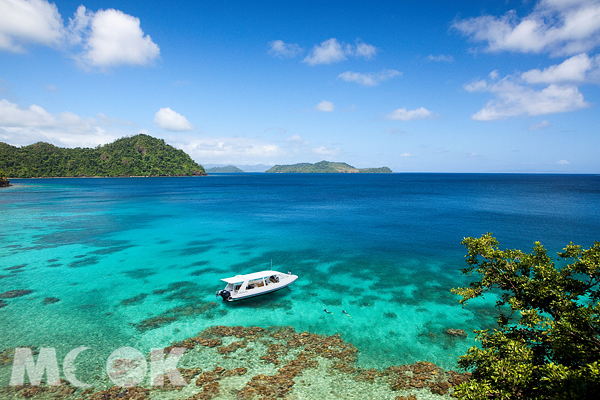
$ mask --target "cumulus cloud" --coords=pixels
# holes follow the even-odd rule
[[[405,108],[398,109],[387,115],[386,119],[392,120],[396,120],[407,121],[416,120],[431,119],[436,118],[436,114],[431,111],[424,108],[425,107],[421,107],[414,110],[408,110]]]
[[[170,131],[188,131],[194,129],[193,125],[183,116],[168,107],[164,108],[161,108],[155,115],[153,122],[157,124],[161,128]]]
[[[323,101],[316,105],[315,108],[317,111],[326,112],[330,112],[334,111],[335,107],[333,103],[329,101],[323,100]]]
[[[600,84],[600,69],[600,55],[590,58],[585,52],[571,57],[557,65],[553,65],[542,70],[538,69],[532,69],[521,74],[521,78],[528,83],[536,84],[537,83],[553,83],[595,81]]]
[[[66,33],[64,27],[62,19],[55,4],[51,4],[44,0],[2,0],[0,3],[0,50],[4,50],[14,52],[25,52],[25,44],[39,44],[49,46],[57,46],[63,41]]]
[[[481,80],[465,85],[465,89],[470,92],[489,92],[495,94],[495,99],[490,100],[485,107],[471,117],[473,120],[488,121],[521,116],[534,116],[573,111],[591,106],[584,99],[576,86],[569,84],[560,85],[552,84],[540,90],[520,83],[513,76],[508,76],[497,82],[488,82]]]
[[[519,19],[515,10],[510,11],[504,15],[499,17],[487,15],[455,21],[452,26],[460,32],[477,42],[483,42],[487,44],[485,50],[490,52],[509,51],[528,53],[537,53],[548,52],[555,56],[575,54],[591,50],[600,44],[600,0],[572,0],[568,1],[550,0],[540,0],[529,15]]]
[[[26,145],[40,141],[50,142],[56,145],[70,147],[90,147],[111,142],[125,134],[117,129],[107,133],[103,122],[90,117],[83,117],[68,111],[56,114],[51,114],[40,106],[34,105],[27,107],[22,107],[3,98],[0,102],[0,141],[16,145]]]
[[[566,160],[560,160],[556,163],[559,165],[568,165],[571,163]]]
[[[365,86],[375,86],[382,82],[386,81],[396,76],[401,75],[400,71],[394,70],[384,70],[380,72],[372,74],[366,74],[348,71],[347,71],[337,76],[347,82],[355,82]]]
[[[372,58],[376,54],[377,50],[375,46],[367,44],[363,42],[357,42],[356,46],[355,48],[349,47],[348,50],[351,54],[368,59]]]
[[[139,19],[115,9],[100,10],[95,12],[86,9],[83,5],[80,5],[66,27],[55,4],[51,4],[45,0],[0,0],[0,50],[19,52],[25,51],[25,45],[30,43],[58,47],[69,51],[81,66],[88,68],[94,67],[103,68],[121,65],[147,65],[159,56],[160,49],[152,40],[149,35],[145,35],[141,28]]]
[[[290,44],[286,43],[281,40],[277,40],[269,42],[270,49],[268,53],[276,57],[283,58],[293,58],[302,54],[303,50],[299,45],[295,44]]]
[[[16,104],[12,103],[5,99],[1,99],[0,102],[0,126],[5,127],[54,127],[57,123],[57,119],[40,106],[32,105],[27,108],[20,107]]]
[[[96,12],[86,11],[85,6],[80,6],[71,22],[76,39],[79,33],[84,45],[84,51],[76,57],[80,61],[86,66],[99,67],[107,67],[121,65],[147,65],[159,56],[160,51],[158,46],[152,40],[149,35],[145,35],[141,28],[139,19],[115,9],[101,10]]]
[[[348,56],[360,57],[368,59],[372,58],[377,53],[377,48],[372,45],[357,41],[355,46],[338,42],[337,38],[331,38],[312,48],[308,56],[303,61],[310,65],[329,64],[346,60]]]
[[[441,55],[435,56],[430,54],[427,58],[428,61],[437,62],[448,62],[450,63],[454,61],[454,57],[451,55],[445,56],[447,55]]]

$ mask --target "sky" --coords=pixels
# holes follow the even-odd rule
[[[43,141],[62,147],[93,147],[139,133],[151,134],[184,151],[200,164],[269,165],[327,160],[345,162],[359,168],[388,166],[395,172],[447,172],[600,173],[600,0],[322,1],[283,2],[277,1],[92,1],[0,0],[0,141],[19,147]]]

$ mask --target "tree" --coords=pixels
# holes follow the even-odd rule
[[[536,242],[532,254],[527,254],[519,250],[500,250],[496,239],[489,232],[480,238],[466,237],[462,243],[468,250],[466,257],[469,267],[460,270],[466,275],[478,274],[480,280],[470,283],[468,287],[451,290],[462,297],[461,304],[489,293],[498,295],[497,305],[499,312],[497,329],[476,331],[480,346],[471,348],[457,361],[462,368],[472,371],[472,379],[456,387],[455,394],[461,399],[597,399],[600,387],[600,242],[595,242],[591,248],[585,249],[571,243],[559,254],[557,266],[540,243]]]

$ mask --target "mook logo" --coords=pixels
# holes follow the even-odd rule
[[[133,347],[121,347],[111,353],[106,362],[106,374],[115,385],[123,387],[131,387],[140,384],[149,372],[151,386],[163,386],[165,374],[173,386],[186,386],[187,384],[177,369],[177,364],[187,348],[172,347],[165,359],[164,349],[160,348],[151,349],[150,354],[149,371],[148,370],[148,363],[143,353]],[[14,358],[10,382],[11,387],[24,385],[26,374],[31,385],[39,387],[45,372],[47,384],[51,386],[60,386],[60,373],[55,348],[47,347],[40,348],[36,362],[30,348],[16,348]],[[83,352],[92,348],[81,346],[70,351],[65,357],[62,364],[62,372],[65,377],[72,385],[82,388],[90,388],[91,384],[79,380],[76,374],[75,359]]]

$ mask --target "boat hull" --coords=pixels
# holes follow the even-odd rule
[[[230,302],[235,301],[246,299],[263,295],[269,294],[285,288],[295,281],[295,279],[287,283],[284,284],[284,285],[276,287],[277,288],[270,289],[256,293],[247,292],[243,294],[239,294],[234,296],[230,296],[226,301]]]
[[[271,293],[287,287],[298,279],[298,275],[292,275],[290,271],[286,274],[276,271],[267,270],[244,275],[237,275],[233,277],[221,279],[222,281],[227,282],[227,286],[215,294],[221,296],[224,301],[236,301]]]

